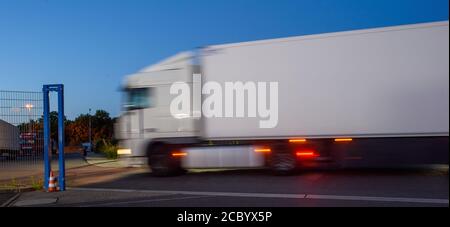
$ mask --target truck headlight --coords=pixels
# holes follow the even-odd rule
[[[118,149],[117,152],[118,155],[130,155],[132,154],[132,150],[130,149]]]

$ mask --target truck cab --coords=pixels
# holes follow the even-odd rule
[[[173,83],[182,82],[192,86],[193,81],[192,75],[199,72],[199,67],[193,63],[194,58],[192,54],[188,52],[183,52],[154,65],[147,67],[135,74],[127,76],[123,84],[123,98],[122,113],[116,126],[115,130],[117,139],[120,141],[118,152],[127,166],[141,166],[147,163],[147,153],[152,146],[159,143],[170,143],[172,144],[183,143],[187,140],[192,140],[199,136],[199,122],[198,118],[193,117],[192,111],[174,119],[170,111],[170,104],[174,96],[169,92]]]

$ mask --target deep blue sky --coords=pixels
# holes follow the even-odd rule
[[[39,90],[44,83],[64,83],[66,88],[66,115],[72,119],[79,114],[87,112],[88,108],[108,110],[114,117],[120,113],[120,96],[118,89],[124,75],[130,74],[161,59],[182,51],[206,45],[348,30],[444,20],[448,20],[449,0],[157,0],[28,0],[0,0],[0,90]]]

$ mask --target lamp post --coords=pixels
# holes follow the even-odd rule
[[[89,108],[89,152],[92,152],[92,139],[91,135],[92,137],[91,132],[92,134],[91,129],[91,108]]]
[[[26,104],[25,107],[28,111],[28,119],[29,117],[28,129],[31,134],[32,130],[32,127],[31,122],[32,124],[31,119],[32,121],[31,116],[31,111],[34,106],[31,104]]]

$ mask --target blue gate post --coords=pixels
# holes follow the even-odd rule
[[[50,110],[49,97],[49,92],[53,91],[58,92],[58,150],[59,156],[58,160],[59,172],[58,176],[59,188],[60,191],[65,191],[65,172],[64,143],[64,93],[63,84],[57,84],[55,85],[43,85],[44,101],[44,160],[44,189],[48,190],[50,171],[51,173],[51,162],[49,149],[50,143],[50,119],[49,115]]]
[[[44,85],[43,90],[43,101],[44,103],[43,108],[44,106],[43,114],[44,140],[44,190],[48,190],[50,172],[51,170],[51,160],[49,156],[50,154],[49,150],[50,142],[50,133],[49,108],[50,110],[49,103],[49,91],[48,87]]]
[[[58,89],[58,129],[59,151],[59,175],[58,179],[60,190],[61,191],[65,191],[65,166],[64,149],[65,143],[64,138],[65,140],[64,131],[64,86],[59,84]]]

